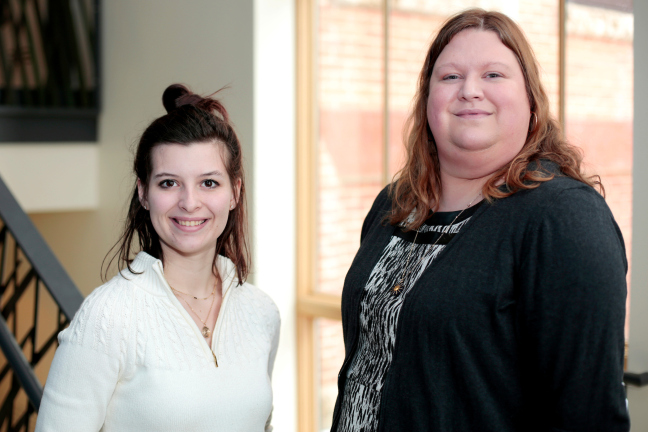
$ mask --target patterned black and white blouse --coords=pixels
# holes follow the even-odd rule
[[[469,220],[479,206],[479,203],[463,211],[434,213],[417,231],[404,232],[400,229],[396,230],[372,271],[364,290],[360,314],[360,332],[357,350],[347,374],[339,426],[339,432],[369,432],[377,430],[377,425],[382,389],[386,374],[389,369],[396,340],[397,325],[401,308],[408,293],[424,271]],[[393,289],[398,284],[403,288],[396,294]]]

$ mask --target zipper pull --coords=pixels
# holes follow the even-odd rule
[[[218,369],[218,365],[217,358],[214,352],[212,350],[213,358],[214,356],[215,365]]]

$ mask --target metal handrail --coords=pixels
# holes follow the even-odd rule
[[[625,372],[623,378],[624,383],[635,386],[639,387],[648,386],[648,372],[640,373]]]
[[[7,360],[21,385],[34,409],[38,411],[43,392],[43,387],[38,379],[21,349],[4,319],[0,319],[0,347]]]

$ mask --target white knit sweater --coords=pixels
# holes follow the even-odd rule
[[[36,432],[55,431],[120,431],[156,432],[175,431],[246,432],[271,430],[272,393],[270,379],[278,344],[280,321],[277,308],[268,296],[250,284],[237,285],[236,271],[230,260],[219,256],[217,267],[223,281],[223,299],[210,349],[196,324],[171,291],[163,275],[162,262],[145,253],[139,253],[131,266],[138,274],[125,271],[97,289],[87,298],[67,329],[59,334],[59,344],[47,380],[36,426]]]

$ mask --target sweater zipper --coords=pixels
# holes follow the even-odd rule
[[[214,335],[212,342],[213,349],[210,347],[214,360],[215,366],[217,368],[219,367],[217,359],[217,355],[216,351],[220,334],[222,323],[222,318],[226,310],[227,303],[230,296],[229,294],[233,287],[229,287],[225,293],[221,305],[216,323]]]
[[[217,320],[214,333],[214,338],[216,338],[216,334],[217,334],[216,330],[220,331],[220,326],[221,318],[225,308],[226,300],[229,296],[228,296],[230,289],[228,289],[223,299]],[[166,285],[170,288],[164,276],[164,272],[162,266],[158,264],[159,275]],[[207,347],[212,354],[214,361],[216,369],[219,367],[215,350],[214,351],[211,347]],[[213,346],[217,346],[217,340],[215,339],[211,342]]]

